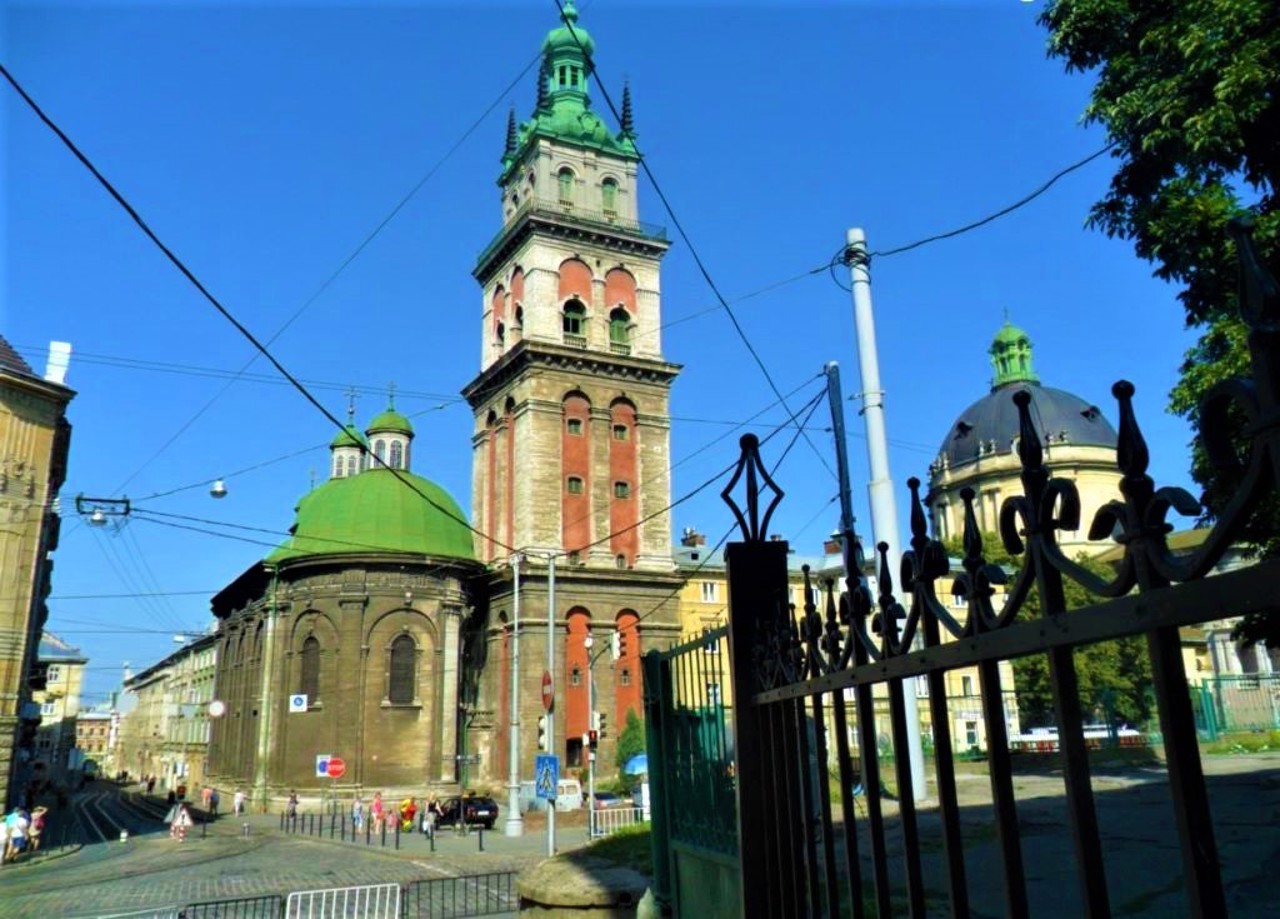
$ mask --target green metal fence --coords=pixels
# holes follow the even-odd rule
[[[1192,689],[1192,702],[1198,732],[1202,740],[1215,741],[1225,733],[1257,732],[1280,730],[1280,674],[1226,675],[1207,678]]]

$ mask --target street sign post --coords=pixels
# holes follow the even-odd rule
[[[551,673],[545,670],[542,679],[541,688],[542,700],[545,711],[550,712],[553,706],[553,683]]]
[[[550,802],[550,807],[554,809],[558,789],[559,773],[559,757],[551,754],[540,754],[535,757],[535,793],[536,797]]]

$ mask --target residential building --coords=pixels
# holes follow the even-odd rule
[[[49,614],[44,600],[49,594],[53,565],[51,555],[57,547],[60,520],[56,500],[65,476],[71,429],[64,412],[75,393],[64,385],[66,346],[57,346],[45,377],[41,379],[4,338],[0,338],[0,522],[0,670],[0,804],[11,805],[34,777],[36,731],[42,707],[31,700],[31,689],[39,687],[39,676],[32,673],[42,628]]]
[[[85,773],[112,776],[116,775],[115,758],[118,735],[118,713],[113,710],[82,710],[77,717],[75,728],[75,744],[81,759],[81,768]]]
[[[79,649],[70,645],[55,635],[46,631],[41,635],[35,671],[37,684],[44,687],[32,692],[32,701],[40,707],[40,724],[36,733],[35,768],[38,777],[60,783],[66,781],[69,771],[78,768],[79,760],[74,753],[76,746],[76,724],[80,709],[84,670],[88,660]]]

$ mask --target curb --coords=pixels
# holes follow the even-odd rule
[[[16,869],[32,868],[81,852],[83,844],[76,844],[62,849],[46,852],[38,858],[8,863],[0,870],[9,871]]]

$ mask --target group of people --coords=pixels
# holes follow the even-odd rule
[[[39,849],[47,812],[47,807],[37,806],[29,811],[21,807],[15,807],[3,820],[4,845],[0,863],[15,861],[24,851],[35,852]]]
[[[383,799],[381,792],[376,792],[367,806],[363,798],[357,795],[352,804],[351,818],[356,832],[363,830],[367,818],[369,831],[380,834],[386,826],[398,824],[402,832],[420,831],[427,835],[433,835],[441,815],[440,803],[435,795],[431,795],[421,807],[414,796],[405,797],[398,805],[388,805]]]

